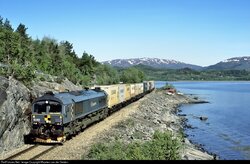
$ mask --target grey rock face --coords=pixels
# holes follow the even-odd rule
[[[12,78],[6,79],[8,78],[0,77],[0,124],[1,128],[0,129],[0,154],[7,152],[23,145],[24,143],[24,135],[28,134],[30,130],[30,123],[31,105],[33,100],[38,97],[44,94],[44,92],[49,91],[57,92],[70,90],[79,90],[83,87],[75,85],[67,79],[62,81],[62,85],[54,82],[38,82],[33,85],[30,89],[20,82]]]
[[[59,92],[68,91],[81,90],[82,88],[81,86],[77,86],[72,83],[72,82],[67,79],[64,79],[61,84],[60,84],[53,82],[49,82],[41,81],[37,83],[36,83],[32,86],[31,95],[33,99],[37,97],[42,96],[46,91]]]
[[[8,85],[8,80],[6,78],[2,77],[0,77],[0,107],[7,98],[7,96],[6,89],[7,89],[9,84]]]
[[[29,89],[19,82],[14,79],[10,78],[11,79],[2,78],[1,76],[1,81],[0,86],[1,90],[0,107],[0,126],[1,124],[0,133],[0,153],[16,147],[21,145],[21,141],[23,141],[23,135],[27,134],[29,131],[29,122],[28,115],[25,114],[29,112],[30,108],[29,97]]]

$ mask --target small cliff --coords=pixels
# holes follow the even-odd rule
[[[31,104],[34,99],[44,94],[45,91],[49,91],[58,92],[64,91],[79,90],[83,87],[74,85],[74,84],[65,78],[60,84],[55,82],[49,82],[43,81],[33,82],[32,86],[28,88],[22,83],[18,81],[11,77],[7,78],[0,76],[0,127],[1,125],[0,132],[0,154],[14,149],[23,145],[24,143],[24,136],[28,134],[30,130],[30,124]]]

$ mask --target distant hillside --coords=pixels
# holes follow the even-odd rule
[[[149,66],[156,68],[164,68],[175,69],[188,68],[196,70],[200,70],[203,68],[200,66],[194,65],[181,62],[173,60],[162,59],[154,58],[135,58],[131,59],[118,59],[107,61],[101,62],[104,64],[108,64],[117,67],[129,67],[139,65],[139,64]]]
[[[179,81],[188,80],[193,81],[191,80],[200,81],[212,81],[214,80],[219,81],[224,80],[222,81],[233,80],[250,80],[250,71],[242,70],[194,70],[189,68],[175,69],[159,68],[155,68],[148,66],[143,65],[139,64],[141,65],[132,66],[142,71],[146,76],[148,80],[169,81]],[[126,68],[116,67],[114,67],[120,71]]]
[[[209,66],[204,69],[208,70],[245,70],[243,69],[250,71],[250,57],[248,56],[244,56],[246,57],[236,57],[227,59],[218,63],[214,65]]]

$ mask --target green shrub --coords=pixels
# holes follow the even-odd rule
[[[118,140],[114,141],[110,143],[99,143],[92,146],[90,151],[88,155],[82,158],[84,159],[101,160],[175,160],[180,159],[179,151],[181,147],[181,144],[178,138],[174,138],[172,134],[169,132],[162,132],[156,131],[153,136],[153,138],[151,141],[141,142],[134,142],[127,144],[124,143]]]

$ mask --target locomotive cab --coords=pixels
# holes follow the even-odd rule
[[[60,143],[65,140],[65,138],[63,132],[63,123],[62,110],[62,106],[60,102],[54,101],[50,99],[46,99],[48,100],[40,100],[33,103],[32,108],[32,116],[31,121],[32,125],[32,129],[31,133],[37,141],[35,142],[43,142],[47,143],[54,142],[58,142]]]
[[[37,114],[41,114],[56,113],[61,113],[62,110],[60,109],[62,108],[60,104],[61,103],[56,102],[42,101],[40,102],[36,102],[34,105],[33,111],[32,112]]]

